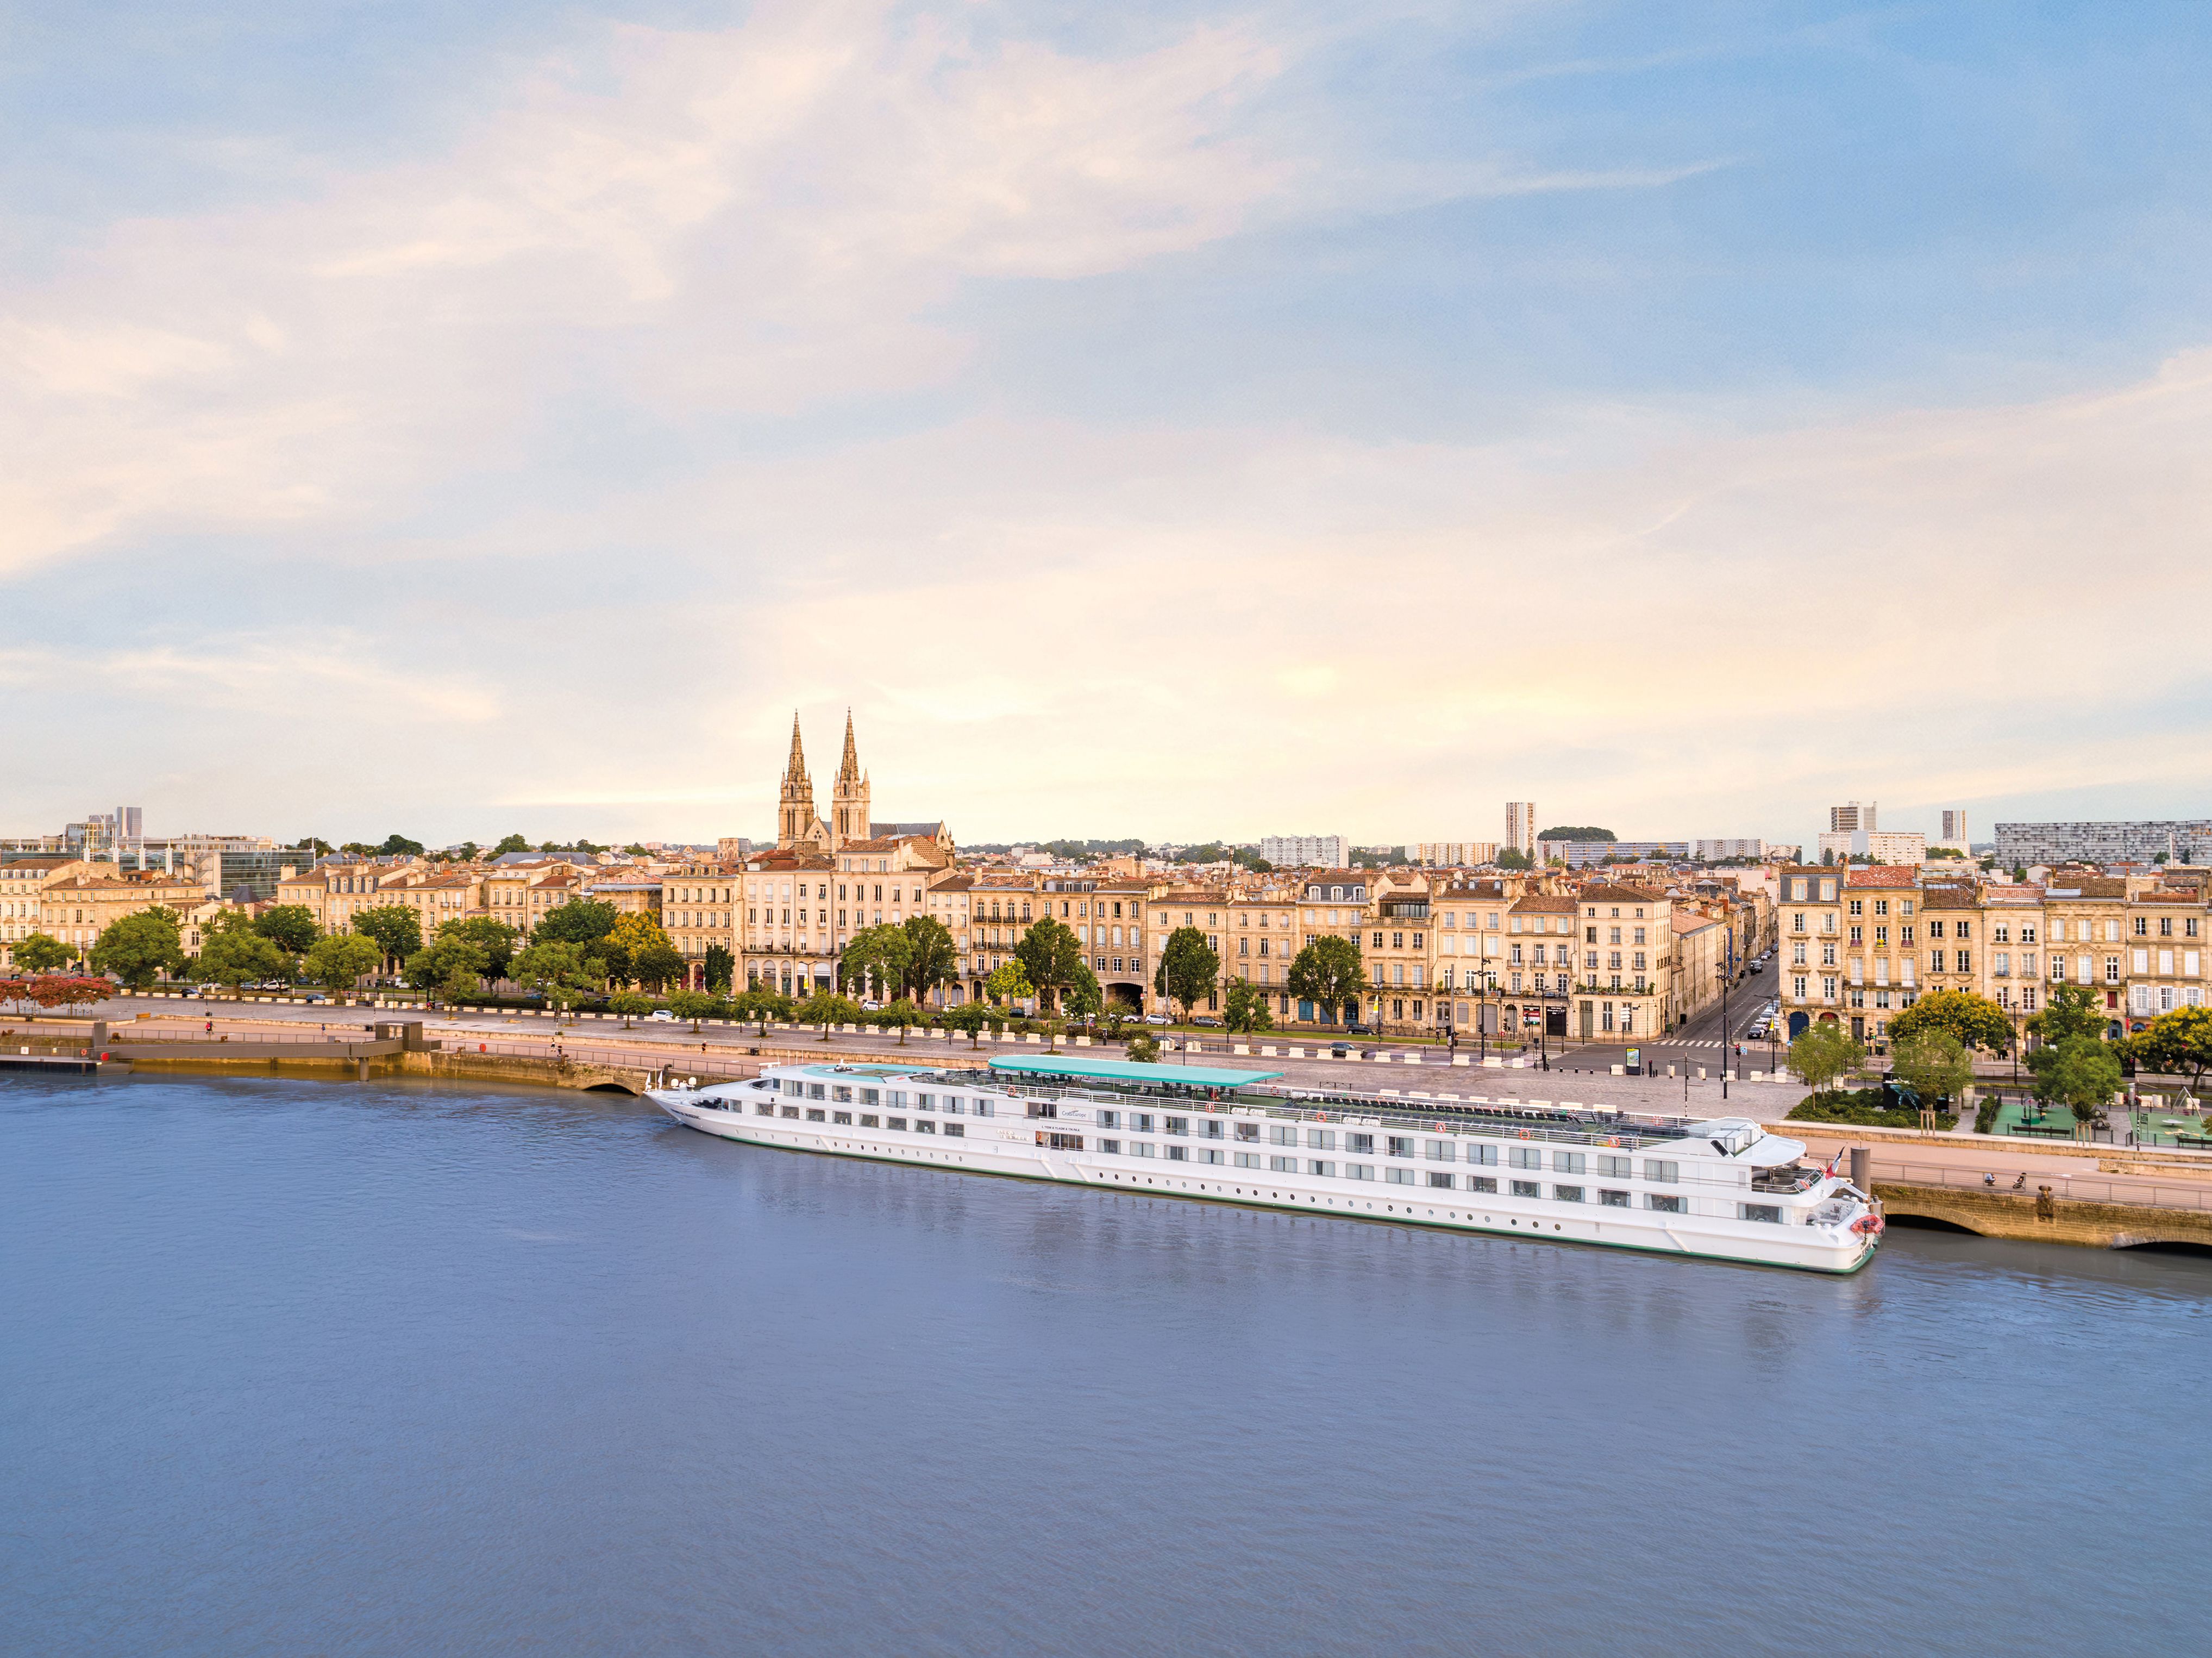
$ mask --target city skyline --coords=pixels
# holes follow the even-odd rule
[[[2197,434],[2212,404],[2212,319],[2198,250],[2208,132],[2173,116],[2212,60],[2203,14],[2172,5],[2024,21],[2002,8],[1870,15],[1840,7],[1244,14],[1176,5],[1086,20],[1044,8],[640,4],[181,20],[149,8],[102,34],[27,27],[11,46],[47,94],[14,108],[0,324],[10,377],[0,676],[15,715],[7,818],[27,827],[143,797],[170,828],[389,822],[441,841],[504,820],[600,840],[761,833],[791,708],[856,709],[886,795],[954,803],[970,833],[1258,836],[1321,823],[1356,840],[1501,833],[1508,798],[1640,836],[1751,835],[1811,842],[1830,803],[1870,793],[1902,823],[2194,816],[2208,734],[2184,620],[2206,590]]]

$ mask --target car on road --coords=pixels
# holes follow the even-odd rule
[[[648,1017],[648,1022],[659,1023],[670,1023],[674,1021],[674,1017],[671,1011],[665,1009],[656,1009]]]
[[[306,999],[309,1005],[321,1005],[328,1003],[330,999],[329,996],[320,993],[315,993],[308,996]]]

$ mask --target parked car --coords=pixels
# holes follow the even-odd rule
[[[1223,1029],[1224,1023],[1221,1018],[1212,1016],[1197,1016],[1191,1021],[1194,1027],[1211,1029]]]
[[[674,1017],[671,1011],[665,1009],[656,1009],[648,1017],[648,1022],[668,1023],[674,1021]]]
[[[1166,1026],[1170,1023],[1167,1016],[1155,1013],[1143,1016],[1143,1023],[1152,1026]]]

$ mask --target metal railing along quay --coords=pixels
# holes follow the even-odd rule
[[[2212,1212],[2212,1183],[2161,1182],[2139,1178],[2027,1171],[2024,1184],[2016,1184],[2022,1171],[1898,1163],[1875,1158],[1870,1160],[1870,1179],[1903,1184],[1944,1187],[1996,1194],[2034,1197],[2040,1187],[2050,1186],[2055,1197],[2088,1201]]]

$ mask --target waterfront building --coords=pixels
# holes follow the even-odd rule
[[[80,960],[88,957],[101,932],[123,917],[159,906],[176,912],[180,918],[205,902],[206,896],[194,878],[155,872],[114,874],[105,865],[80,863],[78,867],[42,884],[36,893],[36,929],[76,950]]]

